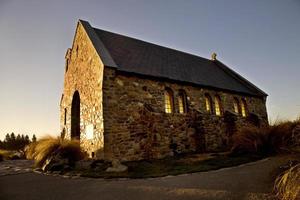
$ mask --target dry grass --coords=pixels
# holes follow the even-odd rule
[[[241,129],[238,133],[233,136],[233,141],[232,154],[243,154],[248,153],[252,154],[255,153],[259,154],[266,155],[277,153],[288,150],[294,143],[293,129],[300,124],[299,120],[293,121],[278,122],[271,126],[263,128],[258,128],[254,126],[248,126]]]
[[[279,199],[286,200],[299,200],[300,198],[300,164],[297,164],[284,172],[279,176],[277,178],[275,182],[275,186],[274,187],[276,194]]]
[[[52,156],[54,156],[58,155],[63,159],[68,159],[69,163],[73,163],[83,158],[84,158],[84,154],[81,149],[78,141],[72,140],[73,141],[67,140],[63,140],[59,138],[46,137],[46,138],[41,139],[39,140],[35,143],[30,144],[26,149],[26,158],[29,159],[33,159],[35,160],[35,164],[37,167],[41,167],[45,162],[46,160]]]
[[[26,159],[33,160],[35,155],[35,150],[37,143],[38,142],[33,142],[31,143],[25,147],[25,155]]]

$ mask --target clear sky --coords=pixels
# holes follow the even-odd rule
[[[184,51],[204,57],[209,58],[212,52],[217,52],[219,60],[225,63],[269,94],[267,103],[270,121],[278,119],[295,119],[300,113],[300,0],[162,0],[106,0],[91,1],[35,0],[0,0],[0,140],[6,133],[11,132],[41,136],[45,134],[50,134],[54,135],[59,133],[59,103],[63,87],[64,65],[64,58],[67,48],[71,46],[76,25],[78,19],[88,20],[93,26]]]

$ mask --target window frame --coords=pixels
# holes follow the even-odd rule
[[[239,115],[241,114],[240,103],[239,99],[236,97],[234,97],[233,104],[234,112]]]
[[[174,94],[172,90],[169,88],[165,88],[164,95],[164,109],[165,113],[169,114],[174,113],[174,97],[173,93]]]
[[[241,100],[241,113],[242,117],[247,117],[248,113],[247,103],[245,99],[243,97]]]
[[[188,107],[187,96],[185,91],[181,89],[180,91],[179,89],[178,96],[178,112],[181,114],[187,113],[188,111]]]
[[[217,116],[222,116],[223,114],[223,110],[222,103],[221,99],[219,95],[215,95],[214,100],[215,109],[214,109],[216,117]]]
[[[211,96],[207,93],[205,95],[205,108],[206,112],[212,114],[213,110],[213,104]]]

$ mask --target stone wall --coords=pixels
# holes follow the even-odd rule
[[[102,96],[103,64],[87,35],[84,29],[80,23],[78,24],[73,43],[73,47],[67,51],[66,58],[66,64],[64,84],[64,89],[60,106],[61,118],[61,129],[65,138],[71,139],[71,112],[72,100],[74,92],[78,90],[80,97],[80,141],[82,148],[90,154],[93,152],[102,152],[104,143],[103,138]],[[87,129],[88,125],[93,131],[91,138],[87,138]],[[65,108],[66,110],[66,125],[65,122]]]
[[[117,158],[123,160],[133,160],[159,158],[180,153],[191,152],[216,151],[227,150],[230,146],[230,138],[232,134],[246,123],[250,119],[234,114],[233,100],[236,96],[240,101],[243,97],[247,104],[248,112],[255,116],[261,125],[267,124],[267,114],[264,99],[208,89],[185,84],[174,83],[167,81],[158,80],[121,73],[106,67],[104,71],[103,94],[104,134],[104,146],[106,159]],[[212,98],[216,95],[220,96],[224,113],[222,117],[207,113],[205,106],[205,95],[207,92]],[[164,92],[166,87],[171,88],[174,93],[174,101],[175,113],[169,114],[165,113],[164,100]],[[177,99],[179,90],[184,90],[187,96],[189,112],[184,114],[178,114],[178,104]]]

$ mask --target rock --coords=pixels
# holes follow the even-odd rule
[[[77,162],[76,163],[75,167],[76,169],[85,170],[90,169],[92,164],[93,164],[93,160],[81,160]]]
[[[17,160],[25,157],[24,153],[16,151],[10,156],[11,161],[12,160]]]
[[[66,169],[70,167],[69,164],[68,159],[64,159],[57,155],[55,156],[50,156],[44,163],[42,167],[42,169],[44,172],[49,171],[60,171],[64,169]]]
[[[124,172],[128,170],[128,167],[120,163],[120,161],[116,159],[115,158],[112,162],[112,167],[108,167],[106,170],[106,172]]]

